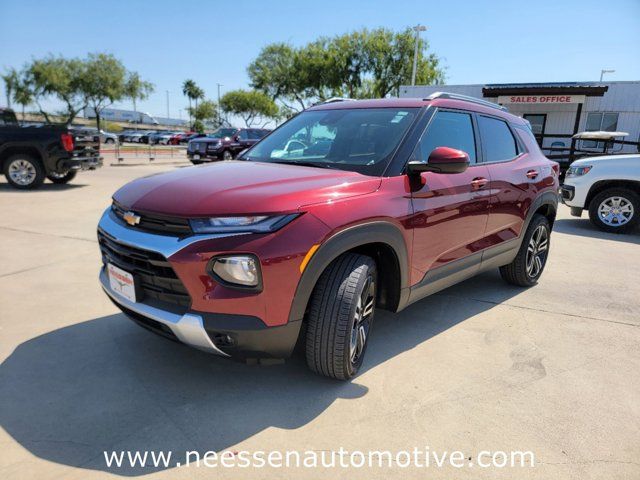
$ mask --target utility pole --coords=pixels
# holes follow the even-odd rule
[[[416,32],[414,54],[412,74],[412,78],[411,85],[415,87],[416,75],[417,66],[418,52],[419,40],[420,32],[427,30],[427,27],[419,24],[411,28]]]
[[[603,80],[603,76],[608,73],[613,73],[616,71],[612,69],[602,69],[601,72],[600,78],[600,82],[604,81]]]
[[[220,87],[224,85],[217,83],[217,96],[218,116],[218,126],[219,128],[222,124],[221,115],[220,94]]]
[[[169,92],[170,91],[166,90],[166,102],[167,118],[170,118],[169,99]]]

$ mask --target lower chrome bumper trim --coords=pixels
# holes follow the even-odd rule
[[[204,329],[203,320],[201,316],[189,313],[182,315],[182,316],[141,303],[133,302],[111,291],[108,278],[106,273],[103,268],[100,273],[99,279],[103,289],[115,302],[139,314],[164,324],[170,328],[180,341],[193,347],[212,353],[227,357],[230,356],[216,347],[211,340]]]

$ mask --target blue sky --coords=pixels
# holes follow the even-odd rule
[[[191,1],[181,0],[129,1],[0,0],[0,70],[20,66],[30,59],[50,53],[81,57],[89,52],[113,52],[130,70],[135,70],[156,85],[156,92],[138,108],[158,116],[166,115],[166,90],[169,94],[171,117],[188,104],[181,93],[181,82],[192,77],[212,99],[216,98],[217,83],[223,84],[222,91],[249,86],[245,68],[265,44],[281,40],[298,46],[323,35],[333,35],[365,27],[371,28],[382,26],[397,30],[419,23],[429,26],[426,34],[431,50],[444,59],[448,84],[598,80],[601,68],[616,69],[616,73],[607,75],[607,80],[640,80],[640,0],[540,0],[533,2],[506,1],[348,0],[314,2],[296,1]],[[0,86],[0,105],[5,103],[4,92]],[[130,108],[128,102],[119,106]]]

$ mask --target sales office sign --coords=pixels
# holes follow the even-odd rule
[[[585,95],[511,95],[509,96],[498,96],[498,104],[566,104],[585,103]]]

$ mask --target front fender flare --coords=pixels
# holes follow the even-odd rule
[[[400,309],[407,302],[409,289],[409,259],[407,246],[402,233],[398,227],[389,222],[383,221],[374,221],[349,227],[334,234],[325,241],[313,255],[305,269],[298,284],[289,315],[289,322],[302,320],[304,316],[309,299],[319,278],[330,263],[343,253],[363,245],[374,243],[384,243],[390,246],[394,251],[398,260],[400,275]]]

